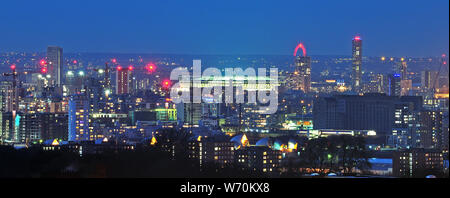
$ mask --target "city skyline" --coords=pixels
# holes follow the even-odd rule
[[[0,16],[10,19],[0,22],[6,31],[0,32],[1,52],[14,51],[36,52],[45,50],[40,46],[55,45],[64,47],[66,52],[105,52],[171,54],[272,54],[277,55],[290,54],[297,43],[302,42],[306,45],[311,55],[346,55],[351,48],[347,40],[359,33],[367,48],[364,54],[368,56],[401,56],[424,57],[448,53],[448,1],[435,1],[422,5],[421,1],[369,2],[354,1],[345,3],[329,2],[325,4],[306,2],[287,2],[279,4],[273,4],[266,1],[234,2],[226,4],[201,1],[195,2],[135,2],[127,4],[114,2],[108,3],[101,1],[87,3],[82,1],[72,2],[63,5],[44,2],[29,2],[30,6],[17,13],[19,4],[15,2],[4,3],[4,7],[11,7],[0,14]],[[33,21],[32,15],[40,16],[40,21]],[[376,22],[380,25],[370,25]]]
[[[26,4],[14,2],[3,3],[7,9],[0,16],[9,15],[8,23],[0,22],[9,31],[0,31],[0,63],[0,178],[36,177],[41,178],[216,178],[269,178],[268,182],[242,183],[251,192],[276,192],[287,188],[273,188],[274,178],[293,178],[297,182],[301,178],[449,178],[449,133],[448,16],[448,2],[436,1],[424,4],[420,0],[387,2],[336,1],[320,2],[293,1],[276,3],[264,0],[239,2],[225,1],[168,2],[136,1],[124,3],[115,1],[33,2]],[[223,188],[207,182],[203,185],[190,184],[191,180],[186,184],[178,185],[180,192],[207,192],[209,196],[221,190],[229,191],[225,180]],[[250,185],[264,187],[256,189]]]

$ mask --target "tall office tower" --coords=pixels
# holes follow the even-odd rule
[[[12,73],[3,73],[4,76],[12,76],[13,80],[11,84],[5,81],[1,81],[1,84],[0,91],[3,96],[5,96],[4,92],[6,91],[7,92],[7,96],[6,100],[7,100],[6,108],[7,112],[12,112],[12,117],[14,121],[14,123],[19,123],[15,120],[20,119],[20,117],[17,112],[18,110],[19,97],[18,90],[17,82],[18,73],[16,70],[16,66],[17,65],[13,64],[10,66],[11,72]],[[17,141],[18,137],[18,127],[20,127],[16,124],[12,124],[12,133],[10,133],[15,135],[9,135],[9,137],[13,137],[12,139],[13,141]],[[8,85],[9,84],[11,85],[10,89],[5,89],[4,85]]]
[[[294,53],[295,59],[295,65],[294,78],[296,82],[296,86],[295,89],[300,90],[301,90],[306,93],[310,92],[311,84],[311,57],[306,56],[306,50],[303,44],[301,42],[297,47]],[[298,48],[303,50],[303,56],[296,56]]]
[[[386,93],[387,85],[386,85],[387,83],[386,76],[382,74],[371,74],[370,77],[370,82],[365,84],[364,87],[364,93]]]
[[[390,74],[388,77],[388,95],[391,96],[401,96],[402,89],[401,88],[401,75],[399,74]]]
[[[68,104],[69,108],[68,135],[68,141],[76,141],[91,140],[90,134],[89,121],[89,110],[90,108],[87,96],[83,94],[78,95],[73,95],[70,99]]]
[[[102,84],[103,92],[102,90],[102,95],[100,103],[102,103],[102,106],[103,108],[99,110],[104,113],[111,113],[112,111],[113,104],[111,100],[112,99],[111,96],[112,93],[110,75],[110,69],[108,63],[105,63],[104,76],[104,78]]]
[[[62,76],[63,58],[63,50],[61,47],[55,46],[48,46],[47,51],[47,56],[49,67],[49,74],[51,75],[52,85],[60,87],[61,86],[63,81],[62,82],[63,74]]]
[[[448,111],[444,112],[446,111],[443,112],[442,121],[442,140],[443,138],[442,145],[443,149],[448,150],[449,148],[449,117],[449,113]]]
[[[394,64],[394,69],[393,67],[394,74],[396,77],[397,75],[400,81],[400,95],[403,96],[408,95],[410,91],[412,88],[412,80],[409,79],[407,69],[407,63],[405,59],[406,58],[401,58],[401,61]]]
[[[401,61],[399,62],[395,62],[393,65],[393,66],[392,70],[394,74],[398,74],[401,78],[401,80],[405,80],[408,79],[407,67],[407,63],[405,59],[406,58],[401,58]]]
[[[11,112],[0,112],[0,146],[2,143],[3,145],[5,141],[9,140],[13,140],[13,132],[12,134],[13,128],[13,117]]]
[[[429,148],[442,149],[443,145],[443,112],[441,111],[433,111],[428,110],[420,112],[419,119],[420,128],[419,137],[420,140],[419,147],[424,148]]]
[[[66,72],[65,79],[65,83],[66,91],[67,95],[71,95],[76,93],[80,91],[82,86],[80,78],[77,78],[77,74],[74,71],[70,70]]]
[[[449,71],[448,66],[447,55],[445,54],[444,53],[441,57],[440,62],[440,66],[437,78],[437,82],[434,84],[439,84],[435,86],[440,88],[438,89],[440,90],[435,90],[438,92],[443,93],[448,93],[449,85]]]
[[[426,70],[421,72],[421,84],[422,88],[426,90],[433,89],[433,85],[434,79],[436,79],[438,73],[439,72],[435,71]]]
[[[4,112],[4,110],[6,106],[5,99],[6,99],[3,95],[3,91],[1,90],[1,86],[0,89],[0,112]]]
[[[202,109],[203,104],[201,103],[180,103],[176,105],[177,113],[177,120],[178,120],[188,125],[199,125],[199,122],[202,118],[202,113],[203,107]]]
[[[295,61],[296,69],[295,74],[298,75],[299,79],[298,85],[298,89],[303,91],[306,93],[310,92],[311,84],[311,57],[305,56],[306,57],[297,56]]]
[[[402,60],[399,64],[400,67],[401,77],[402,80],[408,80],[407,66],[407,62],[403,59],[405,58],[400,59]]]
[[[103,84],[104,83],[103,87],[105,91],[105,94],[108,95],[109,95],[111,90],[110,91],[111,87],[110,76],[110,71],[108,63],[105,63],[104,80]]]
[[[362,64],[362,41],[360,37],[361,36],[356,36],[353,38],[352,45],[352,61],[353,59],[352,66],[352,71],[353,69],[352,76],[353,86],[353,90],[357,92],[360,92],[362,87],[362,72],[361,68]]]
[[[116,71],[116,94],[127,94],[131,93],[132,85],[132,72],[133,68],[134,67],[130,66],[127,68],[122,68],[121,66],[117,66]]]
[[[85,90],[90,106],[90,112],[98,112],[104,109],[103,108],[102,104],[103,105],[102,101],[104,101],[103,99],[103,95],[102,90],[103,92],[102,85],[94,78],[88,78],[87,82],[85,84]]]
[[[13,110],[13,99],[14,95],[13,88],[13,83],[8,81],[1,81],[0,84],[0,96],[1,94],[0,100],[0,110],[3,112],[12,112]]]
[[[421,109],[421,105],[412,105],[413,101],[400,101],[395,103],[395,113],[393,127],[392,132],[392,136],[389,140],[388,144],[396,147],[397,148],[404,148],[415,147],[420,140],[418,134],[419,134],[419,130],[417,117]],[[416,109],[416,106],[419,106],[419,109]],[[416,104],[421,102],[417,101],[416,100]]]
[[[405,96],[409,95],[411,90],[412,90],[412,80],[408,79],[409,80],[401,80],[401,90],[400,94],[401,96]]]

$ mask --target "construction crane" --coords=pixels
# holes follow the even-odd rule
[[[433,109],[437,109],[438,108],[437,105],[438,101],[435,99],[437,99],[442,96],[439,95],[446,95],[443,93],[438,93],[439,91],[437,87],[437,83],[441,74],[441,72],[445,72],[442,70],[447,70],[447,74],[445,75],[448,75],[448,70],[446,66],[447,64],[446,58],[446,54],[442,54],[440,61],[440,64],[439,69],[435,77],[434,78],[432,85],[429,89],[429,92],[428,96],[431,97],[433,105]],[[448,92],[447,94],[446,93],[448,99]]]
[[[436,86],[438,81],[441,74],[441,72],[445,72],[442,70],[447,70],[447,76],[449,71],[446,66],[447,64],[446,58],[446,54],[442,54],[440,62],[440,67],[436,76],[434,79],[432,86],[430,89],[430,91],[433,97],[434,97],[437,92],[437,90]]]

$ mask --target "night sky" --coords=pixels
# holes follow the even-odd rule
[[[47,45],[58,45],[63,47],[65,52],[173,53],[178,54],[270,54],[291,55],[298,41],[305,43],[308,53],[312,55],[351,55],[351,38],[359,32],[364,43],[364,56],[436,56],[449,51],[449,0],[357,0],[308,0],[283,1],[267,0],[211,0],[197,1],[181,0],[123,1],[101,0],[90,1],[84,0],[34,1],[0,1],[0,52],[14,51],[41,52],[45,51]]]

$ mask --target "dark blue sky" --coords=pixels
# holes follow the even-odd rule
[[[267,0],[160,0],[142,1],[128,0],[124,1],[102,0],[59,0],[51,1],[47,0],[31,1],[16,0],[0,2],[0,51],[45,51],[46,45],[61,45],[66,52],[180,53],[199,54],[291,54],[298,40],[304,42],[310,55],[350,55],[351,39],[354,34],[359,33],[364,41],[364,54],[370,56],[436,56],[449,50],[449,0],[307,0],[283,1]]]

